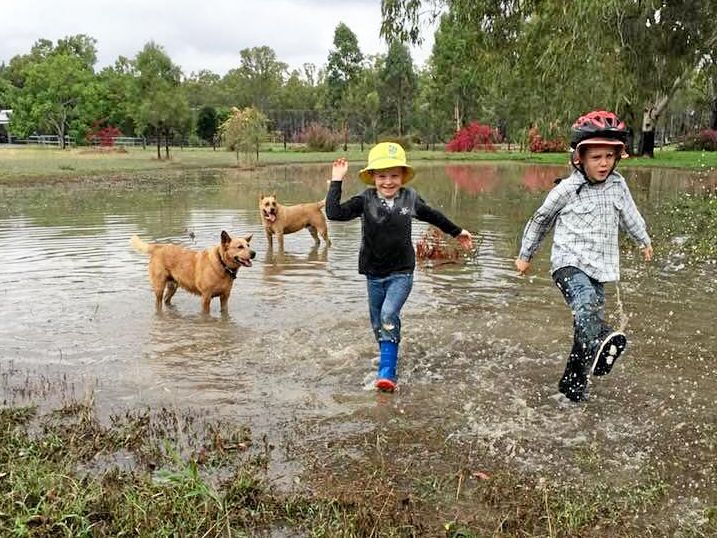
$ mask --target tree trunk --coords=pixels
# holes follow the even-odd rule
[[[456,132],[460,131],[461,127],[460,111],[459,106],[458,98],[457,97],[454,103],[454,114],[455,128],[455,132]]]
[[[168,161],[170,157],[169,152],[169,130],[165,130],[164,136],[165,142],[165,156]]]
[[[154,132],[156,133],[157,151],[157,159],[161,161],[161,138],[159,129],[158,129]]]
[[[712,130],[717,130],[717,96],[712,102],[711,107],[711,111],[709,128]]]

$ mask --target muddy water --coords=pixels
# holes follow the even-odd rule
[[[286,204],[322,199],[328,166],[279,167],[252,172],[216,171],[97,185],[3,189],[0,207],[0,388],[4,402],[17,404],[43,396],[58,399],[91,393],[106,413],[129,406],[191,406],[269,431],[305,418],[327,422],[311,432],[314,439],[374,427],[403,417],[420,427],[446,429],[454,442],[479,445],[497,458],[530,470],[579,475],[582,458],[601,457],[601,472],[639,476],[648,464],[675,481],[678,499],[704,498],[715,489],[716,398],[717,394],[716,265],[689,266],[666,245],[656,245],[657,260],[646,266],[631,248],[623,255],[620,287],[608,286],[608,312],[615,325],[625,325],[631,347],[611,375],[592,383],[590,403],[576,407],[558,398],[557,385],[571,341],[571,316],[548,276],[549,243],[542,247],[531,277],[517,278],[512,263],[525,221],[541,201],[553,178],[565,172],[564,168],[503,164],[421,166],[415,186],[427,201],[476,234],[476,253],[459,263],[419,267],[404,317],[404,341],[401,347],[401,391],[387,399],[365,390],[377,349],[368,326],[364,281],[356,271],[361,222],[331,223],[332,248],[314,247],[308,232],[288,236],[284,253],[268,251],[257,208],[259,194],[272,191]],[[225,317],[213,302],[211,316],[200,316],[199,298],[178,291],[174,307],[156,314],[146,274],[146,259],[130,249],[127,238],[136,233],[146,240],[174,242],[197,249],[217,243],[221,229],[234,234],[252,234],[257,256],[253,267],[240,269]],[[665,217],[659,207],[680,192],[714,188],[715,178],[698,173],[626,170],[633,195],[648,221]],[[351,194],[362,188],[354,179],[345,189]],[[414,232],[416,240],[427,228],[418,222]]]

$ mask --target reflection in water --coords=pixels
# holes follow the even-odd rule
[[[500,180],[497,166],[493,165],[478,167],[467,165],[447,165],[445,168],[445,173],[456,185],[462,191],[472,194],[476,194],[490,192],[495,189]]]
[[[269,252],[256,207],[259,192],[277,192],[288,205],[325,195],[325,166],[273,167],[250,173],[228,171],[186,175],[181,182],[75,189],[48,187],[7,190],[0,222],[0,299],[0,364],[3,368],[3,396],[12,403],[19,393],[10,389],[9,363],[16,372],[29,371],[93,380],[99,405],[191,405],[252,422],[253,427],[275,427],[299,417],[333,416],[376,404],[375,395],[360,390],[377,351],[369,330],[364,278],[356,273],[361,222],[329,223],[333,246],[316,248],[309,234],[292,234],[284,252]],[[517,278],[512,264],[524,223],[565,168],[492,164],[419,167],[415,187],[427,201],[478,235],[477,255],[464,263],[417,268],[413,292],[405,308],[405,328],[400,357],[401,391],[392,398],[415,423],[446,428],[456,440],[482,443],[496,455],[535,469],[571,467],[565,454],[569,447],[613,446],[604,469],[629,474],[631,461],[669,448],[677,453],[686,449],[664,437],[675,430],[695,436],[694,427],[717,422],[714,398],[717,391],[715,316],[717,279],[713,266],[691,267],[660,259],[646,267],[632,249],[624,254],[620,295],[631,345],[612,375],[597,380],[591,392],[595,403],[582,408],[564,407],[555,398],[570,332],[570,315],[548,275],[548,248],[541,249],[531,277]],[[231,234],[253,233],[257,261],[238,275],[224,319],[215,303],[208,318],[200,315],[196,297],[177,293],[175,306],[156,316],[146,273],[146,259],[130,250],[126,240],[134,233],[150,240],[175,242],[197,250],[213,244],[223,228]],[[679,191],[700,192],[715,186],[715,176],[697,173],[622,168],[646,220],[664,218],[658,207]],[[697,467],[710,454],[708,445],[692,445],[694,466],[679,471],[702,484]],[[365,188],[352,179],[345,187],[347,197]],[[613,318],[622,313],[614,303],[606,309]],[[416,221],[414,241],[427,229]]]

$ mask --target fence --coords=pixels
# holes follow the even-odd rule
[[[60,137],[56,135],[32,135],[24,139],[12,137],[8,136],[8,142],[14,144],[38,145],[47,146],[60,146]],[[75,141],[73,137],[66,134],[64,138],[66,146],[70,146],[75,145]]]

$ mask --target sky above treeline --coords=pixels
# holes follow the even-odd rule
[[[267,45],[275,51],[278,60],[298,69],[305,63],[312,63],[320,68],[326,64],[336,26],[343,21],[356,35],[364,55],[387,53],[387,46],[379,35],[381,19],[380,0],[44,0],[0,0],[0,62],[8,63],[13,56],[27,53],[35,42],[42,38],[55,41],[68,35],[85,34],[97,39],[97,69],[113,64],[119,56],[133,58],[150,40],[162,46],[175,64],[179,65],[186,76],[205,68],[222,76],[240,64],[239,50]],[[430,55],[433,30],[427,27],[424,32],[424,45],[410,48],[416,66],[422,66]]]

